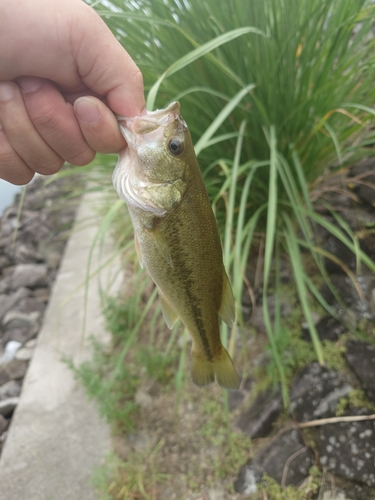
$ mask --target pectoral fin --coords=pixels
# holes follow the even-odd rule
[[[230,282],[228,277],[226,273],[224,274],[221,305],[219,310],[219,314],[222,319],[228,326],[232,325],[235,319],[235,306],[233,294]]]
[[[173,264],[169,249],[168,244],[163,234],[160,230],[160,229],[157,228],[152,230],[151,229],[150,233],[154,239],[157,248],[160,253],[171,267],[173,267]]]
[[[140,265],[140,266],[143,270],[144,265],[143,262],[143,258],[139,243],[138,237],[137,236],[135,232],[134,234],[134,238],[135,248]]]
[[[163,317],[169,329],[172,329],[175,324],[179,318],[179,317],[172,307],[163,295],[160,290],[161,289],[158,289],[161,305]]]

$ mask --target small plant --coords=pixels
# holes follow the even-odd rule
[[[129,370],[125,365],[121,364],[120,370],[118,367],[118,354],[108,353],[103,346],[93,341],[93,357],[91,361],[82,363],[78,368],[69,360],[68,364],[73,371],[76,379],[80,381],[87,391],[89,398],[95,398],[98,402],[100,414],[112,425],[115,433],[127,432],[134,430],[136,417],[138,408],[133,399],[137,385],[137,378]]]
[[[93,481],[99,495],[99,500],[108,500],[112,499],[121,500],[158,500],[158,494],[159,486],[168,480],[168,475],[158,472],[158,462],[160,458],[158,455],[159,448],[157,445],[153,450],[142,453],[130,452],[127,461],[123,461],[112,455],[107,457],[106,464],[100,468],[96,470]]]

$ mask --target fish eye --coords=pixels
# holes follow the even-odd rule
[[[171,154],[175,156],[179,156],[183,152],[184,148],[184,141],[179,138],[172,138],[169,142],[168,147]]]

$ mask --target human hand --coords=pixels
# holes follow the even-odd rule
[[[126,146],[113,113],[125,116],[138,115],[144,113],[143,78],[138,68],[97,14],[81,0],[0,0],[0,178],[15,184],[27,184],[37,172],[48,175],[57,172],[66,160],[75,165],[87,165],[94,157],[96,152],[117,152]]]

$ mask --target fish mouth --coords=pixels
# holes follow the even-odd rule
[[[165,109],[160,109],[150,112],[149,110],[146,115],[142,116],[128,117],[117,116],[117,120],[119,121],[121,131],[129,146],[135,146],[137,136],[142,136],[153,132],[162,127],[166,127],[175,120],[180,119],[180,103],[177,101],[170,103]]]

